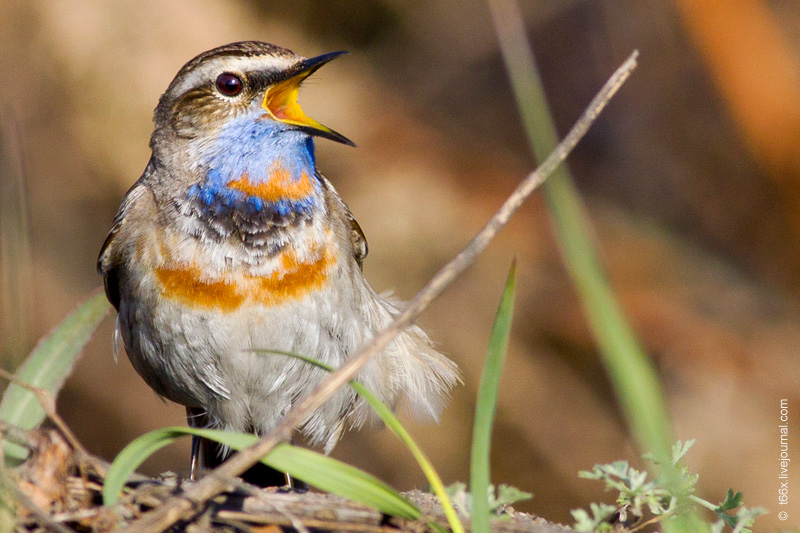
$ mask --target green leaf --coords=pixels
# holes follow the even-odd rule
[[[683,442],[679,440],[672,445],[672,463],[675,467],[679,462],[686,454],[695,443],[697,441],[694,439],[690,439],[689,441]]]
[[[742,506],[737,513],[736,518],[736,524],[732,533],[738,533],[751,532],[750,528],[753,524],[755,519],[759,516],[768,513],[767,509],[760,507],[752,508],[752,509]]]
[[[448,498],[458,506],[461,516],[468,517],[472,515],[472,496],[467,489],[466,483],[462,482],[455,482],[445,488]]]
[[[503,507],[532,498],[532,494],[521,490],[513,486],[504,484],[499,485],[495,491],[495,486],[490,484],[487,489],[487,498],[491,514],[498,515],[503,512]],[[469,517],[473,515],[473,495],[467,491],[467,487],[465,483],[461,482],[456,482],[445,488],[447,495],[451,499],[458,505],[462,515]]]
[[[590,503],[590,509],[592,513],[591,517],[585,510],[581,509],[572,510],[571,513],[575,521],[574,528],[576,531],[583,532],[608,531],[613,528],[607,521],[617,510],[616,506],[600,503]]]
[[[726,497],[724,501],[720,503],[720,504],[715,511],[719,513],[723,513],[726,511],[734,509],[741,506],[743,502],[743,496],[742,492],[736,492],[734,495],[733,489],[729,488],[726,494]]]
[[[504,506],[511,505],[518,502],[527,500],[533,497],[531,493],[523,491],[513,486],[505,484],[500,484],[497,488],[497,496],[493,498],[491,505],[493,512]]]
[[[363,399],[367,401],[384,423],[404,444],[409,450],[419,465],[429,482],[433,491],[437,496],[453,533],[464,533],[464,528],[459,519],[450,499],[449,494],[443,484],[439,475],[427,457],[395,415],[392,410],[366,387],[356,380],[350,380],[349,384]],[[299,359],[332,373],[334,368],[315,359],[296,353],[273,350],[255,350],[253,351],[289,356]]]
[[[473,439],[471,453],[471,475],[470,486],[473,497],[472,514],[472,531],[476,533],[489,533],[490,506],[487,496],[490,483],[490,449],[492,428],[496,407],[501,372],[509,340],[512,321],[516,279],[516,260],[511,265],[501,300],[495,319],[491,335],[483,374],[480,383],[473,432]]]
[[[406,500],[388,485],[369,474],[351,466],[311,450],[281,443],[260,461],[275,469],[286,472],[295,477],[328,492],[341,496],[374,508],[384,513],[411,520],[419,519],[420,513],[418,508]],[[252,434],[226,432],[218,430],[181,427],[167,427],[150,432],[138,438],[125,447],[115,459],[108,471],[103,490],[104,503],[109,506],[116,502],[119,494],[130,475],[151,454],[182,436],[194,435],[216,441],[238,451],[254,444],[259,438]]]
[[[624,479],[628,478],[630,466],[627,461],[622,460],[620,461],[616,461],[608,465],[604,465],[608,473],[619,477]]]
[[[91,297],[70,314],[64,321],[40,341],[16,373],[17,378],[23,382],[48,392],[54,399],[73,368],[79,356],[95,330],[111,308],[104,294],[101,292]],[[22,387],[12,383],[6,391],[0,403],[0,421],[28,430],[35,428],[44,420],[46,415],[35,395]],[[4,453],[11,464],[17,463],[27,458],[27,450],[11,442],[4,442]]]

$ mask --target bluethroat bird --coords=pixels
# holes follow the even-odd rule
[[[190,425],[261,434],[274,427],[298,399],[306,396],[327,374],[296,358],[266,352],[270,350],[302,354],[336,367],[393,320],[402,304],[375,293],[361,273],[368,246],[362,230],[330,182],[316,169],[314,136],[354,146],[350,140],[306,115],[298,104],[298,90],[305,79],[343,51],[306,59],[284,48],[261,42],[238,42],[204,52],[184,65],[161,97],[155,111],[150,160],[143,174],[126,194],[97,260],[108,298],[118,311],[117,330],[133,367],[158,395],[186,406]],[[357,378],[386,403],[423,419],[436,419],[450,389],[459,379],[455,364],[435,350],[422,329],[413,325],[366,365]],[[331,451],[346,426],[358,427],[374,418],[370,406],[345,387],[307,418],[299,429],[309,443]],[[195,475],[202,446],[192,447],[192,471]]]

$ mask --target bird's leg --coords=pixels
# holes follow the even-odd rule
[[[201,448],[200,443],[201,445],[200,436],[192,436],[191,450],[190,473],[190,481],[197,481],[198,477],[199,463],[199,457]]]
[[[198,481],[202,469],[212,469],[219,465],[225,459],[225,454],[220,453],[221,445],[200,437],[192,436],[190,480]],[[287,486],[294,490],[308,490],[308,485],[301,480],[295,479],[286,472],[281,472],[271,468],[262,463],[258,463],[239,476],[245,481],[259,487],[280,486]],[[205,409],[194,407],[186,407],[188,426],[195,428],[208,428],[210,424]],[[290,444],[295,445],[294,438]]]
[[[199,477],[199,470],[204,461],[202,456],[204,452],[204,446],[202,446],[202,438],[198,436],[192,436],[190,470],[190,481],[197,481]],[[188,425],[193,428],[200,428],[205,427],[206,423],[205,411],[201,409],[190,407],[186,407],[187,419]]]
[[[284,472],[285,479],[286,485],[289,489],[298,491],[303,492],[309,490],[309,485],[303,481],[298,479],[293,478],[288,472]],[[294,436],[290,440],[289,444],[293,446],[297,445]]]

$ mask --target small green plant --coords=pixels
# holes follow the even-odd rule
[[[499,486],[489,485],[487,492],[487,501],[489,516],[494,517],[500,517],[504,511],[506,507],[518,502],[527,500],[533,498],[532,494],[521,490],[513,486],[501,484]],[[472,495],[467,489],[467,485],[462,482],[457,482],[446,487],[447,494],[464,516],[469,517],[473,516],[474,510]]]
[[[648,480],[648,473],[631,467],[627,461],[618,461],[608,464],[596,464],[591,471],[583,471],[578,474],[582,478],[603,481],[607,489],[619,492],[615,505],[603,503],[591,503],[589,511],[578,509],[572,511],[576,531],[611,531],[615,528],[611,521],[628,524],[635,532],[648,525],[696,511],[699,505],[716,513],[717,521],[705,528],[712,533],[722,533],[728,525],[734,533],[749,532],[756,517],[767,512],[763,507],[749,508],[743,506],[743,494],[729,489],[724,500],[718,504],[714,504],[697,496],[694,491],[699,476],[690,472],[682,460],[695,441],[690,440],[685,442],[678,441],[672,447],[671,468],[678,473],[678,479],[667,482],[664,477]],[[645,459],[658,466],[664,466],[651,454],[644,454]],[[735,514],[729,513],[738,509]]]

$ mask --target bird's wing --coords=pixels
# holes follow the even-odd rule
[[[354,257],[359,267],[363,269],[363,263],[368,253],[368,243],[363,231],[359,224],[348,207],[335,190],[333,186],[325,176],[319,173],[319,176],[326,189],[328,201],[328,206],[332,210],[334,215],[339,215],[343,216],[347,224],[349,238],[352,244]]]
[[[350,225],[350,236],[354,249],[354,256],[359,266],[359,268],[363,270],[363,263],[368,253],[368,244],[362,229],[346,205],[345,206],[345,215]]]
[[[101,248],[97,263],[98,272],[103,276],[105,292],[109,301],[119,310],[120,299],[119,288],[119,271],[121,264],[121,255],[120,236],[124,234],[130,223],[133,214],[138,211],[151,209],[156,210],[152,194],[140,179],[131,188],[127,193],[114,220],[111,228]]]

